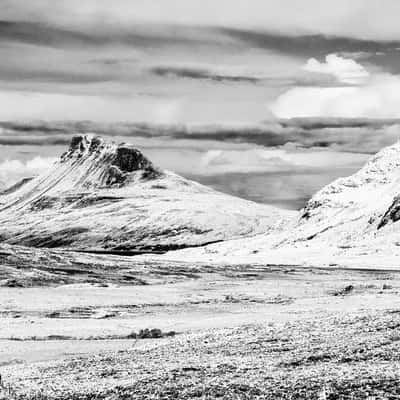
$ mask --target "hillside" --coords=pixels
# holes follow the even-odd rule
[[[400,216],[400,142],[382,150],[370,159],[363,168],[351,176],[338,179],[323,188],[312,197],[298,214],[294,222],[286,229],[256,236],[252,238],[233,240],[217,246],[209,246],[204,249],[183,251],[176,254],[175,257],[213,261],[228,262],[263,262],[286,263],[338,264],[372,266],[397,265],[400,252],[399,220]]]
[[[0,196],[0,242],[37,247],[52,247],[105,251],[161,251],[205,244],[242,236],[255,235],[279,228],[294,214],[223,194],[167,171],[162,171],[155,166],[139,151],[129,144],[108,143],[98,136],[82,135],[73,138],[69,148],[46,174],[31,179],[27,179],[4,191]]]

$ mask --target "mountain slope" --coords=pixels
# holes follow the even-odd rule
[[[289,236],[288,241],[315,240],[328,240],[343,244],[352,244],[358,241],[378,236],[381,234],[380,230],[385,226],[389,226],[398,219],[395,212],[397,199],[400,192],[400,141],[392,146],[385,148],[370,159],[364,167],[352,176],[338,179],[325,187],[313,196],[302,211],[293,234]]]
[[[90,250],[163,250],[202,245],[230,238],[262,233],[282,226],[294,214],[223,194],[169,172],[159,170],[137,150],[126,144],[107,143],[99,137],[86,135],[74,137],[68,150],[48,173],[30,180],[26,180],[5,191],[0,196],[0,238],[2,242],[38,247],[57,247]]]
[[[400,260],[400,142],[384,149],[371,158],[363,168],[352,176],[338,179],[325,187],[315,194],[288,229],[272,232],[247,239],[240,239],[229,241],[218,246],[208,246],[203,249],[178,252],[174,257],[192,260],[234,262],[263,262],[267,261],[279,264],[297,263],[329,264],[342,263],[362,265],[398,264]]]

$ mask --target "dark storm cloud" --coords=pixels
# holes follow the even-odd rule
[[[196,141],[212,140],[216,141],[240,143],[251,143],[268,147],[281,146],[289,143],[307,148],[316,147],[338,150],[372,154],[378,151],[383,147],[394,143],[400,136],[400,119],[381,120],[326,118],[300,118],[302,119],[279,120],[251,126],[225,126],[221,125],[207,126],[163,125],[154,125],[146,123],[132,123],[104,124],[88,122],[21,123],[5,122],[0,122],[0,144],[14,145],[31,144],[41,145],[68,144],[72,135],[78,133],[94,133],[104,136],[114,136],[130,138],[139,137],[149,138],[166,137],[178,140],[187,139]]]

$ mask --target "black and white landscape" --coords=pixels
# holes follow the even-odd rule
[[[400,30],[398,22],[400,3],[393,1],[235,0],[113,0],[0,0],[0,400],[139,399],[319,399],[400,399]]]

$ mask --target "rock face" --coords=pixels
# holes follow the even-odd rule
[[[396,222],[400,220],[400,196],[396,196],[393,201],[393,202],[380,221],[376,229],[380,229],[389,224],[392,223]]]
[[[200,245],[227,239],[267,232],[273,229],[279,229],[294,214],[222,194],[169,172],[158,169],[138,150],[127,144],[108,143],[100,137],[86,135],[73,137],[70,147],[47,173],[33,179],[27,179],[0,194],[0,242],[38,247],[56,247],[89,250],[129,251],[133,250],[160,251]]]

